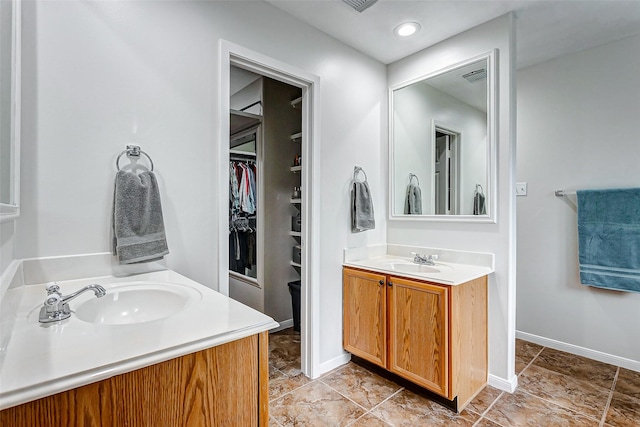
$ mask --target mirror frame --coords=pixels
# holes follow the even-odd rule
[[[407,81],[389,87],[388,103],[389,107],[389,195],[388,204],[389,220],[399,221],[461,222],[484,223],[497,223],[497,208],[498,204],[497,181],[497,153],[496,148],[497,110],[497,70],[496,66],[497,48],[426,74],[422,74]],[[394,213],[395,190],[394,185],[395,168],[394,141],[394,91],[401,89],[415,83],[434,77],[481,60],[487,60],[487,141],[488,145],[487,154],[487,176],[486,195],[488,199],[486,215],[411,215]],[[425,122],[432,126],[433,118],[426,118]]]
[[[11,44],[12,48],[11,57],[11,107],[10,154],[11,158],[10,163],[10,198],[11,203],[0,203],[0,222],[10,221],[19,217],[20,211],[20,146],[21,136],[20,132],[21,128],[21,1],[12,0],[12,24],[11,35],[12,39]]]

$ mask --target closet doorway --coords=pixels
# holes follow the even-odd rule
[[[312,379],[320,374],[318,348],[317,295],[314,262],[318,255],[316,232],[311,214],[314,201],[313,182],[318,170],[313,161],[317,148],[313,146],[315,115],[311,113],[317,102],[312,95],[319,82],[316,77],[233,44],[221,41],[221,114],[226,116],[221,119],[221,164],[230,166],[218,175],[225,186],[220,199],[228,209],[220,219],[220,291],[241,302],[265,313],[281,324],[280,329],[299,328],[301,371]]]
[[[229,204],[229,296],[268,315],[281,324],[279,330],[291,328],[300,333],[301,277],[302,204],[301,179],[302,164],[301,139],[302,130],[301,103],[302,91],[298,87],[231,65],[230,69]]]

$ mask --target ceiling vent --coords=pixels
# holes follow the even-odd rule
[[[347,4],[357,11],[362,12],[366,9],[371,6],[379,0],[343,0],[343,2]]]
[[[468,81],[468,82],[473,83],[483,80],[486,80],[487,76],[486,69],[478,69],[480,70],[475,70],[468,73],[462,75],[462,77]]]

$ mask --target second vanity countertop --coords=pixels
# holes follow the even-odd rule
[[[201,298],[183,310],[167,318],[137,324],[121,325],[107,325],[81,321],[74,312],[69,319],[54,323],[44,324],[38,322],[38,313],[46,295],[46,284],[25,286],[8,346],[0,361],[0,410],[43,397],[105,379],[191,353],[257,334],[279,326],[274,320],[263,314],[170,270],[165,270],[126,277],[104,277],[63,281],[58,282],[62,292],[68,294],[91,283],[103,285],[118,283],[163,283],[189,287],[199,293]],[[68,303],[73,313],[79,298]]]
[[[343,266],[351,267],[373,271],[385,274],[422,280],[452,286],[459,285],[491,273],[495,271],[494,254],[451,250],[423,247],[414,247],[402,245],[373,245],[362,248],[345,249]],[[421,255],[439,255],[434,265],[416,264],[410,252],[415,252]]]

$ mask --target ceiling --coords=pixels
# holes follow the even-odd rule
[[[640,33],[640,0],[526,0],[514,1],[492,0],[381,0],[359,13],[340,0],[264,0],[276,7],[313,26],[346,44],[383,63],[388,64],[511,11],[516,14],[517,67],[521,68],[547,61],[553,58],[598,46]],[[394,27],[405,21],[418,21],[422,27],[421,32],[402,40],[393,34]]]

